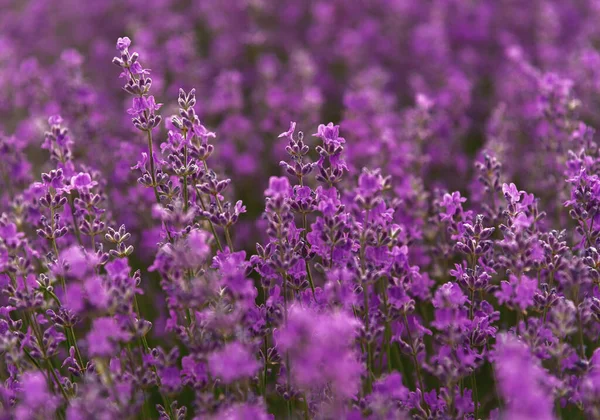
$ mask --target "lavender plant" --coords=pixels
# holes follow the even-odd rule
[[[126,418],[195,419],[510,419],[600,418],[600,152],[593,127],[597,125],[598,7],[595,1],[540,1],[420,2],[377,0],[370,2],[123,1],[86,4],[69,0],[3,2],[0,19],[0,228],[0,419],[55,418],[73,420]]]

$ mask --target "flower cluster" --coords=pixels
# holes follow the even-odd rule
[[[516,2],[321,1],[106,1],[83,5],[72,0],[7,2],[0,15],[0,353],[0,418],[81,420],[122,418],[199,419],[505,419],[600,418],[600,148],[593,127],[598,125],[600,7],[593,0]]]

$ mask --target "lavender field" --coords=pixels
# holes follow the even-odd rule
[[[600,0],[0,0],[0,420],[227,419],[233,420],[296,419],[481,419],[514,420],[600,419],[600,149],[594,127],[600,127]]]

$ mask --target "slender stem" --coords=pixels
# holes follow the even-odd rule
[[[226,239],[227,244],[230,250],[230,252],[233,252],[234,249],[228,226],[224,226],[224,231]]]
[[[66,326],[67,337],[70,334],[72,338],[73,344],[74,350],[75,348],[76,357],[81,368],[83,371],[86,367],[86,365],[84,362],[78,346],[77,341],[73,327],[74,326]]]
[[[579,306],[579,284],[574,289],[573,293],[574,295],[574,299],[576,310],[576,316],[578,327],[579,349],[580,357],[585,360],[585,348],[584,343],[583,328],[581,316]]]
[[[411,354],[415,368],[416,373],[419,386],[421,393],[421,401],[424,407],[426,407],[426,403],[424,397],[425,387],[424,389],[422,376],[419,364],[416,353],[416,351],[410,330],[406,313],[403,313],[404,322],[408,337],[409,340],[409,344],[411,348]]]
[[[50,216],[51,222],[52,235],[50,239],[52,248],[56,259],[58,265],[59,263],[59,253],[56,241],[55,234],[55,209],[52,203],[54,200],[54,195],[53,193],[50,208]],[[65,296],[65,300],[67,297],[66,284],[63,275],[57,275],[63,289]]]
[[[145,419],[151,418],[151,414],[147,403],[148,403],[148,399],[147,395],[146,390],[143,390],[144,401],[142,407],[142,412],[143,418],[147,418]]]
[[[220,251],[223,252],[223,249],[221,244],[217,233],[213,223],[209,220],[207,220],[216,243]],[[200,191],[199,191],[197,187],[195,187],[196,194],[199,201],[202,209],[206,212],[206,206]]]
[[[186,315],[188,323],[187,334],[190,339],[194,338],[193,337],[193,333],[192,328],[195,324],[196,320],[195,314],[193,309],[186,305],[185,311],[186,309]],[[184,277],[189,288],[191,288],[191,280],[193,276],[190,270],[185,270]]]
[[[155,168],[155,165],[153,155],[153,146],[152,133],[151,129],[147,129],[147,141],[149,153],[150,169],[150,173],[152,182],[152,186],[154,191],[156,202],[160,205],[160,196],[157,187]]]
[[[479,403],[477,384],[475,374],[475,370],[471,375],[471,382],[473,395],[474,409],[475,419],[479,418],[478,417]],[[475,295],[475,289],[471,289],[471,304],[469,310],[469,318],[472,322],[474,315],[474,311],[475,301],[474,303]]]
[[[502,408],[502,401],[498,388],[498,382],[496,374],[495,368],[492,364],[492,374],[494,385],[494,391],[496,398],[497,399],[499,408]],[[486,343],[486,349],[489,354],[489,343]]]
[[[555,407],[558,417],[559,418],[563,418],[562,414],[562,410],[561,406],[560,399],[556,399],[555,402]]]
[[[36,359],[32,356],[31,355],[27,349],[23,349],[23,350],[25,354],[28,358],[40,371],[48,381],[50,383],[51,383],[51,379],[46,376],[46,373],[39,363],[37,359]]]
[[[367,338],[366,346],[367,348],[367,367],[366,390],[367,394],[371,392],[371,385],[372,363],[372,354],[371,341]],[[365,329],[368,338],[370,326],[369,313],[369,302],[368,289],[369,285],[365,282],[362,287],[363,287],[364,306],[365,312]]]
[[[392,370],[391,359],[391,329],[389,321],[389,313],[387,291],[387,286],[385,283],[385,279],[381,279],[383,283],[382,288],[383,303],[385,309],[384,314],[386,318],[385,320],[384,339],[384,346],[386,354],[387,362],[387,369],[389,374]]]
[[[496,200],[496,190],[495,190],[492,188],[490,188],[490,191],[492,203],[492,207],[494,220],[496,219],[496,207],[497,209]]]
[[[545,325],[547,316],[547,312],[549,308],[549,305],[546,304],[544,307],[543,314],[543,325]],[[550,291],[552,288],[554,273],[554,271],[550,271],[549,287]]]
[[[284,273],[283,278],[283,287],[284,307],[284,325],[287,326],[288,312],[288,307],[287,286],[287,274]]]
[[[209,219],[209,223],[214,236],[218,246],[221,251],[224,251],[220,243],[217,235],[214,226]],[[233,247],[231,243],[231,239],[229,235],[228,227],[226,226],[224,227],[226,239],[231,252],[233,252]],[[206,207],[203,201],[200,191],[196,188],[197,195],[200,199],[201,205],[204,211],[206,211]],[[222,207],[219,199],[216,196],[215,199],[220,211],[222,211]],[[208,166],[206,160],[203,160],[204,169],[207,173],[209,171]]]
[[[31,310],[27,310],[26,314],[29,318],[30,325],[31,325],[39,345],[43,358],[46,362],[46,366],[48,373],[48,377],[52,376],[56,385],[60,390],[64,397],[68,404],[69,399],[68,395],[65,390],[55,372],[52,363],[51,359],[48,355],[44,346],[43,341],[43,336],[38,322],[34,314]]]
[[[475,369],[471,375],[471,381],[473,397],[475,419],[479,418],[478,417],[479,405],[478,395],[477,384],[475,376]],[[469,319],[472,322],[474,318],[475,298],[475,290],[474,287],[471,291],[470,296]],[[477,255],[472,253],[471,264],[471,268],[476,271],[477,263]]]
[[[304,401],[304,405],[303,403],[304,409],[304,416],[305,420],[311,419],[310,418],[310,411],[306,395],[304,395],[303,399]]]
[[[68,405],[69,399],[69,397],[61,382],[56,373],[52,362],[50,358],[47,358],[48,371],[49,371],[60,390]]]
[[[33,363],[46,379],[48,383],[49,388],[52,388],[53,381],[52,380],[48,374],[47,369],[45,369],[39,364],[38,360],[33,357],[28,350],[24,348],[23,351],[32,364]]]
[[[580,313],[579,312],[579,308],[577,308],[577,318],[579,334],[579,338],[580,356],[583,359],[585,359],[585,350],[584,339],[582,322]]]
[[[473,392],[474,410],[475,419],[478,419],[479,402],[477,384],[475,374],[474,372],[471,376],[471,383]]]
[[[268,355],[267,357],[268,351],[268,337],[266,333],[265,335],[263,344],[264,360],[263,382],[263,396],[266,400],[267,379],[268,373]]]
[[[309,282],[314,300],[316,301],[315,289],[312,275],[309,262],[305,260],[306,269]],[[304,242],[307,243],[307,235],[308,231],[307,220],[307,214],[303,210],[302,214],[303,228],[302,234]],[[298,177],[300,186],[304,186],[304,179],[301,173]],[[300,155],[300,163],[302,163],[302,158]]]
[[[287,275],[283,275],[283,286],[284,308],[284,324],[287,328],[288,316],[288,309],[287,286]],[[291,366],[289,357],[289,353],[287,350],[285,354],[286,378],[287,392],[290,393],[291,373]],[[292,412],[291,401],[289,398],[286,403],[288,411],[288,419],[292,419]]]
[[[150,168],[150,173],[156,200],[159,205],[160,203],[160,198],[158,193],[155,172],[155,166],[153,156],[153,148],[152,135],[151,128],[147,130],[147,139],[149,152]],[[130,68],[126,68],[132,80],[137,82],[138,78],[133,73]],[[144,115],[147,121],[149,116],[148,114],[148,110],[144,110]],[[140,98],[144,97],[145,93],[143,92],[139,93]]]
[[[159,394],[163,402],[163,405],[168,414],[170,418],[173,418],[171,407],[171,403],[170,398],[166,395],[164,395],[160,389],[160,380],[155,366],[151,364],[151,369],[157,377],[158,384],[157,385]],[[139,341],[139,345],[143,354],[150,354],[150,349],[147,341],[145,336],[141,336]],[[139,306],[137,301],[137,297],[138,296],[134,295],[134,303],[137,316],[140,318],[140,313]]]
[[[72,344],[75,349],[78,360],[82,369],[84,369],[85,365],[77,344],[77,339],[74,330],[71,326],[65,326],[65,329],[67,337],[71,334],[73,342]],[[54,233],[55,228],[54,223],[54,208],[51,204],[50,208],[51,214],[51,220],[52,234],[51,243],[57,262],[59,261],[59,252]],[[61,275],[57,275],[63,289],[66,302],[68,299],[65,278]],[[54,292],[50,292],[51,296],[60,307],[62,304]]]
[[[76,211],[74,205],[74,201],[72,195],[69,195],[69,204],[73,220],[74,232],[77,240],[80,246],[84,246],[81,237],[81,235],[76,214]]]
[[[77,343],[77,341],[73,326],[74,325],[65,325],[64,327],[66,332],[66,336],[69,346],[73,346],[76,352],[76,357],[82,369],[84,369],[86,365],[85,365],[79,349]],[[59,307],[63,306],[60,300],[56,294],[52,291],[46,291],[50,296]]]
[[[309,282],[314,300],[316,301],[315,288],[313,279],[310,267],[308,260],[305,260],[306,269]],[[302,235],[305,242],[306,244],[307,230],[307,216],[305,212],[302,213],[303,226],[303,230]]]
[[[329,268],[333,268],[333,258],[334,248],[335,248],[333,244],[330,247],[329,267]]]
[[[225,225],[223,226],[227,244],[231,253],[234,250],[231,238],[229,231],[229,225]],[[223,208],[218,196],[215,195],[215,200],[217,204],[218,208],[220,212],[223,212]]]
[[[367,208],[360,239],[360,254],[359,254],[361,270],[361,276],[364,280],[366,273],[366,259],[365,255],[366,247],[366,230],[370,212]],[[365,330],[367,337],[369,337],[370,327],[369,302],[369,284],[365,281],[362,282],[363,296],[363,300],[365,315]],[[365,387],[365,393],[371,393],[372,356],[371,340],[369,338],[366,343],[367,351],[367,375]]]
[[[474,315],[474,308],[475,290],[473,289],[472,288],[470,296],[471,300],[471,304],[469,310],[469,318],[472,322]]]
[[[184,207],[184,211],[187,212],[188,208],[188,187],[187,172],[188,158],[188,154],[187,145],[184,145],[184,163],[186,175],[183,176],[183,193]],[[184,138],[185,136],[185,131],[184,133]]]
[[[397,363],[403,378],[407,378],[406,372],[402,360],[398,346],[394,343],[392,341],[391,345],[391,349],[392,355]]]
[[[220,242],[219,238],[213,223],[209,220],[207,220],[218,248],[222,253],[223,249],[222,246]],[[203,210],[206,211],[206,206],[202,197],[200,193],[196,187],[196,189],[198,199]]]

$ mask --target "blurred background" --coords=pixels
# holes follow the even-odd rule
[[[449,187],[464,185],[471,175],[473,158],[484,146],[506,156],[502,161],[517,178],[520,168],[511,168],[511,161],[523,148],[535,147],[536,128],[522,121],[534,110],[540,74],[550,71],[573,80],[588,120],[598,97],[600,60],[598,52],[600,3],[592,0],[555,1],[479,0],[368,0],[337,1],[254,0],[190,1],[141,0],[83,2],[72,0],[0,0],[0,129],[5,136],[18,136],[19,144],[37,150],[49,115],[62,114],[76,141],[76,151],[90,165],[106,172],[125,200],[138,188],[127,175],[143,146],[126,113],[130,99],[120,90],[119,69],[111,64],[117,36],[130,36],[144,66],[152,70],[153,92],[165,116],[175,113],[177,89],[198,89],[198,111],[204,124],[218,134],[217,155],[219,169],[233,178],[237,196],[245,201],[253,217],[269,174],[280,173],[277,163],[284,155],[283,144],[275,139],[294,120],[308,135],[316,131],[317,124],[331,121],[341,124],[342,135],[348,140],[347,155],[351,168],[384,166],[394,159],[391,171],[406,184],[415,144],[414,110],[419,93],[431,101],[431,119],[426,143],[420,145],[432,161],[426,163],[425,183]],[[534,179],[522,187],[541,188]],[[32,161],[43,164],[44,153]],[[523,160],[518,166],[534,164]]]

